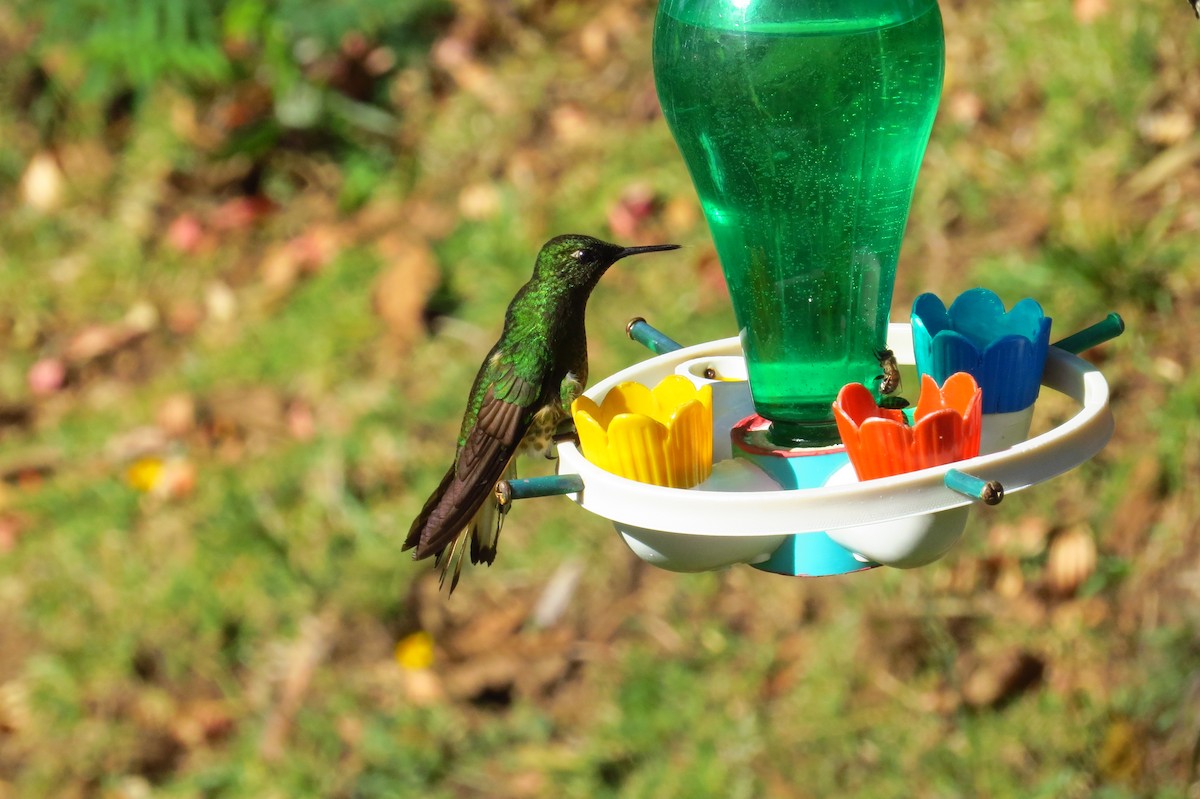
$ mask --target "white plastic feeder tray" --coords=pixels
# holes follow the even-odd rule
[[[785,490],[773,483],[761,483],[752,490],[727,491],[664,488],[623,478],[596,467],[570,442],[559,443],[559,473],[578,474],[584,490],[569,496],[583,508],[611,520],[636,555],[657,566],[674,571],[705,571],[739,563],[764,564],[789,541],[828,535],[838,546],[823,542],[846,558],[846,564],[810,568],[799,555],[791,574],[843,573],[882,564],[904,568],[922,565],[942,556],[960,537],[973,500],[947,487],[947,473],[952,470],[1002,484],[1005,494],[1021,491],[1065,472],[1092,458],[1107,444],[1114,430],[1107,384],[1102,374],[1087,361],[1051,346],[1042,380],[1043,386],[1068,396],[1080,406],[1077,413],[1054,429],[999,450],[957,463],[859,483],[851,466],[839,469],[820,487]],[[617,373],[598,383],[585,394],[599,403],[616,384],[632,381],[652,386],[671,373],[689,374],[697,382],[706,382],[689,361],[714,358],[727,372],[742,356],[739,340],[735,337],[687,347],[654,357]],[[722,394],[714,397],[714,442],[728,442],[731,422],[753,413],[747,383],[727,383]],[[890,324],[887,344],[901,364],[914,364],[910,325]],[[718,454],[728,458],[729,448],[717,444]]]

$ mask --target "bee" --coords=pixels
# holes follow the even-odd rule
[[[894,395],[902,389],[901,376],[898,364],[893,351],[889,349],[879,349],[874,353],[884,373],[876,377],[880,381],[879,390],[881,395]]]
[[[892,350],[886,349],[875,350],[875,355],[884,373],[876,377],[880,382],[879,389],[881,396],[880,406],[888,408],[903,409],[910,404],[903,398],[896,395],[902,390],[901,377],[898,363]]]

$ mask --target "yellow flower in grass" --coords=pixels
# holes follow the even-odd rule
[[[641,384],[632,382],[622,383],[611,389],[599,405],[587,397],[579,397],[571,406],[583,455],[600,468],[626,478],[667,487],[689,488],[707,479],[712,469],[712,393],[709,385],[698,389],[685,377],[674,375],[664,379],[652,390]]]
[[[143,457],[131,464],[126,471],[126,480],[134,489],[146,493],[151,492],[159,483],[164,471],[164,463],[161,458],[153,457]]]
[[[419,631],[406,636],[399,641],[395,648],[395,659],[402,669],[410,671],[418,671],[430,668],[434,661],[434,654],[433,639],[427,632]]]

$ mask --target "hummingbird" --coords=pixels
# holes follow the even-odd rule
[[[468,546],[472,563],[493,563],[504,515],[494,490],[499,480],[515,478],[515,459],[518,454],[541,454],[551,458],[554,431],[568,417],[571,404],[583,391],[588,373],[585,320],[586,301],[604,273],[618,260],[637,254],[678,249],[674,244],[626,247],[571,233],[548,240],[539,251],[531,279],[520,288],[508,307],[502,334],[481,365],[471,388],[452,465],[413,523],[401,550],[415,549],[414,560],[435,556],[442,587],[450,574],[450,593],[457,585]]]

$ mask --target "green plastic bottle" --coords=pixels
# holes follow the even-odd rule
[[[896,265],[915,182],[940,97],[944,66],[944,40],[937,0],[661,0],[654,36],[654,69],[660,103],[698,192],[732,294],[757,413],[772,421],[770,438],[778,446],[818,446],[838,441],[830,407],[839,389],[849,381],[877,385],[881,371],[877,353],[885,344]]]

